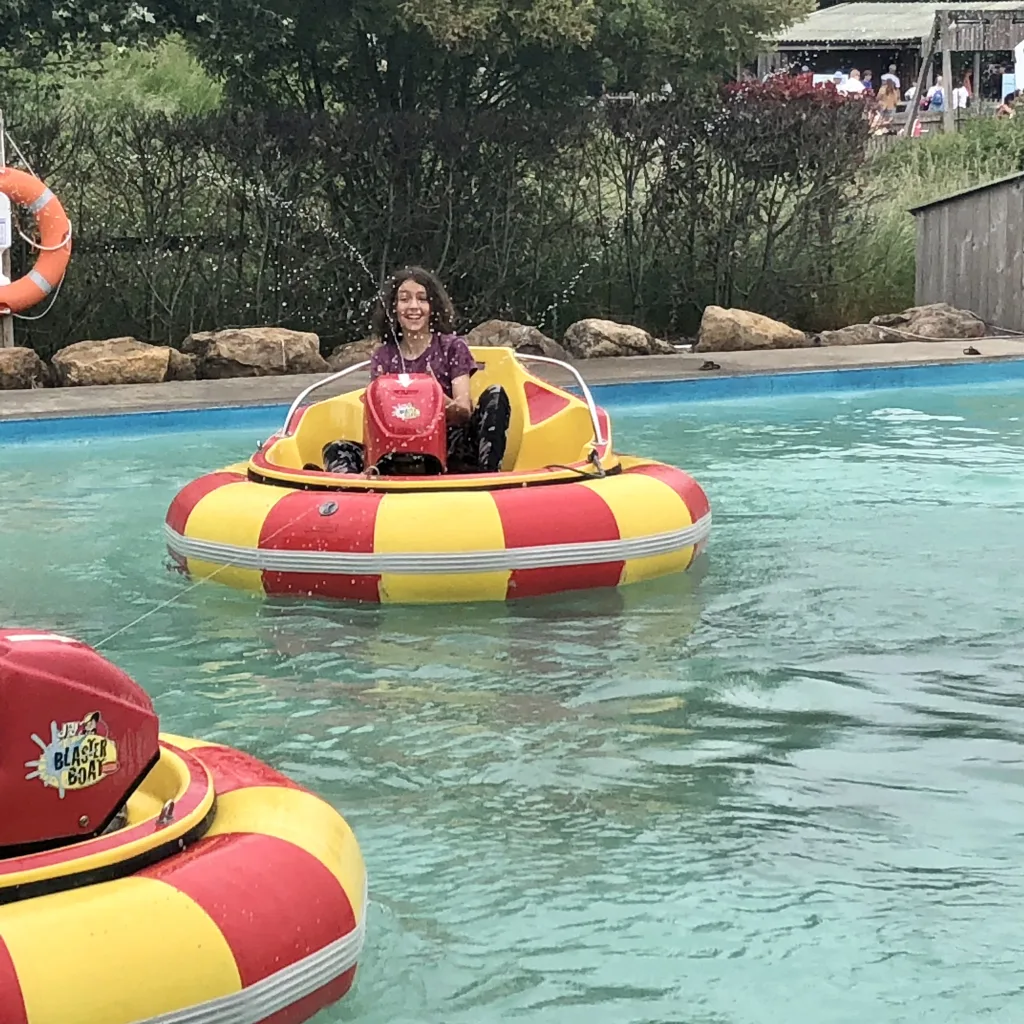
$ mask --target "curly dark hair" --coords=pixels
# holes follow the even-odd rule
[[[455,312],[452,302],[445,288],[435,274],[421,266],[403,266],[387,278],[377,298],[372,317],[371,327],[373,335],[382,341],[397,344],[402,334],[396,312],[396,298],[399,287],[410,279],[423,286],[426,290],[431,310],[430,319],[431,330],[443,333],[454,333]]]

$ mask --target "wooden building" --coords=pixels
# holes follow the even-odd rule
[[[1024,40],[1024,0],[968,0],[962,3],[910,2],[849,2],[822,9],[784,30],[773,41],[774,49],[758,58],[758,71],[805,64],[819,72],[854,67],[873,70],[876,85],[889,64],[896,64],[902,83],[901,93],[909,85],[916,85],[914,97],[917,102],[934,75],[941,72],[947,81],[947,91],[956,84],[953,56],[962,70],[970,70],[976,91],[981,83],[983,54],[1003,53],[1012,70],[1013,49]],[[951,104],[947,102],[946,131],[955,129]]]
[[[896,64],[904,89],[916,79],[934,22],[936,5],[929,3],[890,3],[850,2],[819,10],[781,32],[774,40],[775,51],[763,56],[761,62],[764,68],[807,64],[815,71],[826,72],[853,67],[873,70],[877,82],[890,64]]]
[[[992,326],[1024,332],[1024,171],[1009,177],[914,208],[917,229],[916,304],[944,302],[973,311]]]

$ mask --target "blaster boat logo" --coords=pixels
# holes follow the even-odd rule
[[[398,418],[404,421],[412,420],[420,417],[421,413],[420,409],[414,404],[408,402],[397,405],[393,408],[393,415]]]
[[[38,759],[25,762],[25,767],[35,769],[26,775],[26,779],[38,778],[44,786],[57,789],[62,800],[66,791],[83,789],[93,786],[119,769],[116,744],[109,736],[109,729],[99,712],[93,712],[82,719],[60,724],[52,720],[49,743],[33,733],[32,740],[42,749]]]

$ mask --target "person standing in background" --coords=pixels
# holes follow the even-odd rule
[[[928,109],[940,111],[944,110],[946,101],[944,82],[942,77],[938,77],[927,93],[925,99],[922,105],[922,109]]]
[[[881,85],[877,97],[878,106],[885,120],[891,120],[897,108],[900,99],[898,89],[891,80],[884,80]]]
[[[847,95],[859,95],[864,93],[865,89],[859,69],[852,69],[847,80],[843,84],[839,89]]]
[[[890,64],[888,68],[888,72],[881,76],[881,82],[891,81],[898,94],[901,87],[901,81],[897,74],[897,64]]]

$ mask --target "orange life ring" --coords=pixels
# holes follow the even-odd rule
[[[71,256],[71,225],[63,207],[46,184],[27,172],[11,167],[0,168],[0,191],[8,196],[12,202],[27,207],[36,219],[40,236],[40,255],[31,271],[9,284],[0,286],[0,312],[21,312],[39,303],[60,284]]]

